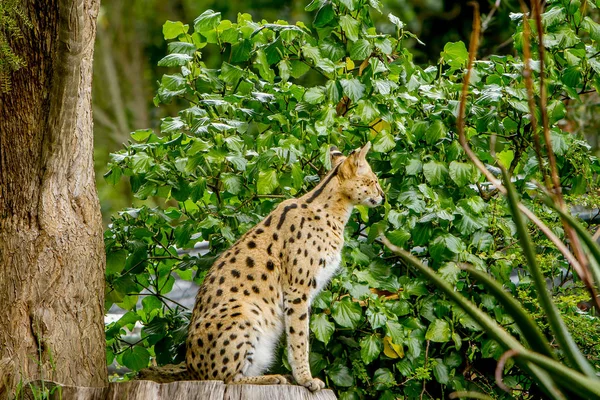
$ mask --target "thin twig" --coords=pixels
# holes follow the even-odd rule
[[[488,28],[494,14],[500,6],[501,0],[496,0],[496,1],[486,18],[482,24],[482,29],[481,27],[482,34]]]
[[[514,357],[520,353],[514,349],[510,349],[504,353],[498,361],[497,366],[495,370],[495,376],[496,384],[503,390],[510,394],[512,393],[511,388],[504,383],[502,379],[504,367],[508,359]]]
[[[531,67],[530,38],[531,33],[527,16],[528,14],[524,0],[520,0],[521,9],[523,14],[523,28],[524,32],[523,37],[523,46],[524,66],[523,75],[527,92],[528,105],[530,112],[530,121],[532,134],[534,141],[534,150],[537,158],[540,171],[545,180],[546,175],[543,160],[541,145],[537,128],[537,120],[535,117],[535,98],[533,84],[533,75]]]
[[[600,237],[600,229],[599,227],[595,233],[594,232],[593,239],[594,241],[598,241],[598,240]]]

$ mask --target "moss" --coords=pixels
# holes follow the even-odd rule
[[[10,43],[11,40],[19,39],[23,37],[23,28],[31,29],[33,27],[22,6],[18,0],[0,0],[0,92],[8,93],[11,88],[11,82],[10,77],[11,73],[25,66],[24,60],[16,54]]]

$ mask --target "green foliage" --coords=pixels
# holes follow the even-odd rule
[[[385,230],[389,240],[421,258],[460,294],[472,300],[515,336],[521,334],[511,317],[485,287],[457,267],[462,262],[489,273],[515,295],[535,292],[526,272],[517,286],[510,279],[510,272],[524,264],[523,256],[515,242],[515,227],[506,204],[467,161],[455,131],[463,69],[467,61],[466,46],[459,42],[446,44],[437,65],[419,67],[403,43],[413,36],[394,15],[388,16],[395,28],[393,36],[377,32],[370,15],[378,12],[379,2],[359,0],[326,2],[315,0],[306,9],[314,13],[312,28],[302,23],[254,21],[249,14],[239,13],[236,21],[223,20],[218,12],[206,10],[191,25],[169,21],[162,27],[170,52],[158,64],[176,68],[163,77],[154,102],[182,104],[179,114],[162,120],[159,134],[147,129],[132,133],[133,142],[112,157],[106,177],[111,183],[128,177],[135,197],[166,199],[164,208],[141,207],[120,212],[104,235],[108,259],[106,307],[116,304],[129,311],[121,320],[107,326],[108,358],[136,370],[155,356],[160,364],[182,360],[187,312],[167,301],[174,275],[200,283],[215,257],[286,198],[295,197],[312,188],[328,168],[328,149],[333,144],[345,153],[371,140],[374,148],[369,158],[387,193],[385,206],[375,209],[358,208],[347,226],[342,272],[314,302],[311,320],[311,369],[344,399],[437,396],[456,390],[478,390],[506,399],[508,395],[495,387],[490,358],[498,359],[503,352],[469,315],[383,249],[376,237]],[[527,205],[540,212],[553,229],[561,235],[559,220],[534,194],[527,182],[540,177],[538,161],[532,146],[532,132],[520,56],[494,56],[475,64],[466,119],[467,133],[474,150],[481,159],[493,166],[490,145],[515,177],[514,183]],[[564,117],[563,96],[572,98],[600,82],[593,64],[599,48],[591,22],[582,23],[581,12],[555,2],[546,13],[548,35],[563,44],[550,43],[546,56],[552,138],[566,193],[575,196],[585,192],[599,169],[585,142],[558,129],[558,121]],[[509,362],[505,369],[505,382],[532,396],[530,379]],[[566,264],[561,256],[534,230],[534,239],[553,272]],[[211,248],[205,256],[191,257],[179,251],[206,240]],[[123,338],[137,321],[143,325],[141,341],[132,345]],[[210,48],[223,57],[219,65],[207,65],[202,56]],[[514,37],[519,51],[523,31],[518,25]],[[284,353],[276,370],[287,369]],[[595,349],[585,355],[594,359]]]
[[[10,74],[15,71],[25,66],[25,62],[15,52],[9,41],[12,40],[22,38],[23,34],[22,27],[32,29],[33,27],[18,0],[0,0],[0,91],[5,93],[10,91],[11,87]]]

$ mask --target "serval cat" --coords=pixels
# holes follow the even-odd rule
[[[186,358],[187,367],[193,377],[201,380],[216,379],[231,383],[266,384],[286,384],[288,379],[280,375],[262,375],[270,365],[282,333],[286,333],[289,362],[295,381],[313,391],[322,389],[325,383],[312,377],[309,366],[309,315],[311,302],[328,282],[339,267],[344,239],[344,228],[355,205],[374,207],[382,203],[384,195],[377,178],[366,159],[366,155],[371,146],[370,142],[345,157],[335,147],[330,150],[332,169],[313,190],[299,198],[284,201],[261,222],[251,229],[227,251],[218,258],[208,273],[198,293],[189,328]]]

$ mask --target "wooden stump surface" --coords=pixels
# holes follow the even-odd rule
[[[222,400],[337,400],[333,391],[326,389],[313,393],[303,387],[294,385],[247,385],[225,384],[221,381],[183,381],[168,383],[160,383],[144,380],[135,380],[137,381],[111,383],[106,387],[90,387],[60,386],[60,390],[54,390],[50,398],[54,400]],[[51,387],[52,383],[46,382],[45,387]]]

